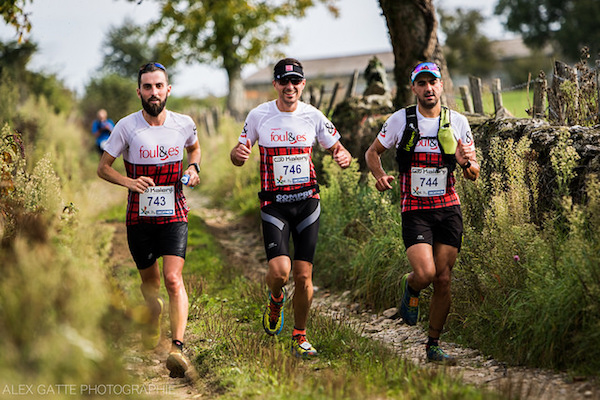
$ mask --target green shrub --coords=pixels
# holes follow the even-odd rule
[[[241,167],[237,167],[232,164],[230,158],[230,151],[238,141],[243,125],[228,117],[223,117],[219,125],[219,131],[216,136],[210,136],[204,131],[199,131],[199,138],[202,151],[201,180],[200,188],[215,205],[227,207],[243,215],[252,215],[257,216],[259,212],[259,200],[257,194],[261,190],[260,183],[259,152],[258,145],[253,146],[250,159]]]
[[[0,384],[78,384],[88,384],[98,382],[124,383],[129,380],[109,344],[106,323],[110,316],[110,288],[106,280],[110,247],[111,231],[88,218],[90,211],[79,212],[91,205],[81,201],[87,196],[79,194],[99,188],[80,179],[87,175],[81,171],[87,154],[79,146],[80,131],[42,101],[24,106],[22,112],[35,105],[29,127],[39,127],[39,131],[25,137],[35,137],[41,140],[37,144],[26,143],[22,149],[22,138],[7,125],[2,129],[0,137],[0,168],[2,197],[0,195],[0,268],[3,277],[0,281],[0,365]],[[93,196],[106,208],[108,198],[99,196],[97,192]],[[42,153],[42,149],[54,151],[54,155]]]

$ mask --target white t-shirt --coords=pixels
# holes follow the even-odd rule
[[[400,174],[400,185],[402,196],[401,204],[402,212],[446,207],[460,205],[460,199],[454,188],[455,178],[453,173],[444,174],[438,169],[443,163],[441,152],[437,137],[441,117],[431,118],[426,118],[419,111],[417,106],[417,123],[421,138],[417,144],[411,157],[411,169],[407,172]],[[397,148],[402,139],[406,123],[406,109],[400,109],[387,119],[378,135],[378,139],[385,148]],[[467,118],[455,111],[450,110],[450,121],[455,138],[474,148],[474,142]],[[430,174],[435,171],[435,176]]]
[[[133,179],[143,176],[151,177],[157,187],[164,187],[169,193],[174,191],[173,208],[170,201],[164,203],[169,206],[167,212],[151,216],[139,215],[144,214],[144,204],[140,204],[140,193],[129,191],[126,224],[130,226],[141,222],[159,224],[187,221],[187,213],[189,209],[187,205],[180,180],[183,171],[182,162],[186,148],[196,143],[198,139],[195,124],[190,116],[168,111],[164,124],[159,126],[150,126],[144,118],[141,110],[121,119],[116,125],[106,144],[105,151],[112,156],[116,158],[123,155],[127,176]]]
[[[143,116],[141,110],[119,120],[109,138],[106,144],[105,151],[116,158],[122,154],[124,160],[132,164],[159,165],[183,160],[185,149],[198,141],[195,123],[189,116],[173,112],[167,110],[167,116],[163,125],[157,126],[150,126]]]
[[[246,118],[244,129],[239,138],[240,143],[246,144],[246,138],[250,139],[252,146],[258,141],[259,146],[268,147],[312,147],[316,140],[325,148],[330,148],[341,138],[335,127],[324,115],[321,111],[309,104],[299,102],[295,112],[283,112],[278,109],[275,100],[261,104],[251,111]]]
[[[422,152],[441,153],[437,138],[438,128],[439,130],[440,117],[432,118],[424,117],[419,111],[417,106],[417,122],[421,138],[415,148],[414,152]],[[397,147],[401,141],[405,129],[406,121],[406,109],[401,109],[390,116],[384,124],[378,135],[378,139],[385,148]],[[456,140],[461,139],[464,144],[474,145],[472,134],[467,118],[454,110],[450,110],[450,120],[454,135]]]
[[[321,146],[328,150],[341,138],[334,125],[324,116],[322,112],[311,105],[299,101],[296,110],[292,112],[283,112],[278,109],[275,100],[261,104],[251,111],[247,116],[243,130],[239,137],[239,142],[245,144],[250,140],[251,144],[258,142],[260,154],[261,189],[266,192],[299,190],[303,188],[314,187],[317,183],[316,174],[312,160],[312,149],[317,140]],[[269,201],[262,201],[261,206],[268,205]],[[318,193],[311,197],[319,198]]]

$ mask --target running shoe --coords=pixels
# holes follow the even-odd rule
[[[308,358],[317,355],[317,350],[306,340],[306,335],[302,335],[298,335],[292,336],[291,347],[291,351],[294,356],[302,358]]]
[[[263,326],[267,334],[272,336],[277,335],[281,332],[284,324],[284,311],[283,306],[287,295],[284,287],[282,290],[283,295],[283,299],[279,302],[274,301],[271,295],[271,293],[269,290],[268,298],[268,302],[265,309],[263,316]]]
[[[176,350],[170,352],[168,357],[166,361],[166,366],[170,373],[170,378],[181,378],[185,377],[185,373],[189,367],[189,362],[181,350]]]
[[[407,273],[402,277],[400,286],[402,291],[401,295],[401,299],[399,309],[399,313],[402,318],[407,325],[415,326],[418,321],[419,315],[419,298],[411,295],[408,289],[408,283],[407,279],[409,274]]]
[[[427,346],[426,348],[427,362],[434,362],[441,363],[447,365],[456,365],[456,359],[446,353],[437,345],[433,345],[431,346]]]
[[[160,341],[161,335],[161,328],[160,330],[161,318],[164,307],[164,303],[160,296],[157,300],[160,306],[160,310],[158,315],[154,321],[151,316],[150,319],[144,328],[142,332],[142,340],[143,344],[146,349],[151,350],[157,347]]]

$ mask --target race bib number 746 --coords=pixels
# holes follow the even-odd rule
[[[139,195],[139,215],[147,217],[168,216],[175,215],[174,186],[150,186],[144,193]]]
[[[275,183],[278,186],[293,185],[309,182],[310,178],[310,169],[309,154],[299,154],[295,155],[273,156],[273,164]]]

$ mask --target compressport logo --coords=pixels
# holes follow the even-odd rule
[[[162,161],[166,160],[171,157],[175,157],[179,155],[180,152],[178,147],[169,147],[161,146],[157,145],[156,147],[149,148],[145,148],[142,145],[139,150],[139,157],[142,159],[146,159],[157,158]]]
[[[314,190],[312,189],[306,190],[308,191],[292,194],[277,194],[275,197],[275,201],[279,203],[287,203],[301,201],[309,198],[313,196]]]

